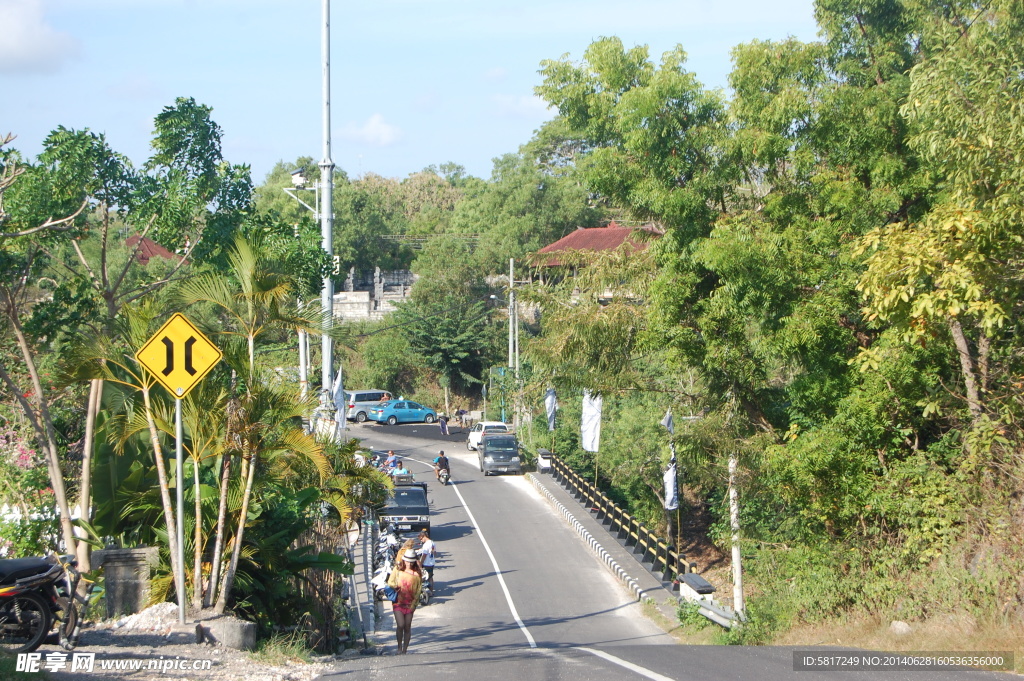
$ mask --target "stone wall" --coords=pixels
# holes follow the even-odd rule
[[[333,308],[334,316],[344,321],[378,321],[396,309],[396,304],[406,300],[417,277],[413,272],[407,270],[385,271],[378,268],[372,271],[364,271],[358,272],[352,267],[339,293],[335,294]]]

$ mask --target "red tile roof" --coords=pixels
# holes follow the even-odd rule
[[[174,254],[156,242],[146,237],[141,237],[138,235],[133,235],[126,240],[126,246],[132,250],[141,238],[141,242],[135,256],[137,261],[142,265],[147,265],[150,259],[157,256],[169,260],[178,260],[181,256]]]
[[[645,241],[640,241],[632,238],[635,228],[621,226],[612,221],[608,226],[599,228],[579,228],[555,242],[539,250],[536,255],[551,254],[568,251],[613,251],[627,242],[632,249],[639,251],[646,249],[649,244]],[[537,262],[542,266],[558,266],[564,264],[556,255],[546,259],[537,257]]]

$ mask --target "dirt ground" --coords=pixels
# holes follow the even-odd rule
[[[195,625],[178,625],[174,604],[163,603],[121,620],[97,623],[83,628],[77,648],[71,653],[65,653],[56,645],[48,643],[39,649],[41,668],[46,669],[48,661],[53,660],[53,668],[49,670],[49,678],[61,681],[112,681],[156,679],[171,679],[181,681],[309,681],[329,671],[335,659],[334,655],[315,658],[309,663],[277,656],[272,663],[261,660],[252,653],[207,643],[196,644]],[[95,655],[91,672],[84,669],[72,671],[75,654]]]

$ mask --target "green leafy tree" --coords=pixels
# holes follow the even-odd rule
[[[141,174],[126,159],[109,148],[103,135],[60,127],[47,137],[38,165],[18,170],[25,184],[8,191],[6,218],[14,230],[6,236],[16,239],[5,251],[12,269],[23,268],[30,277],[9,292],[9,318],[22,317],[16,325],[24,329],[23,351],[60,354],[62,348],[82,333],[108,333],[122,305],[152,293],[183,273],[186,264],[195,258],[215,257],[219,238],[233,230],[248,203],[251,189],[246,168],[226,165],[220,157],[220,130],[210,118],[210,108],[196,105],[193,100],[180,99],[157,117],[154,154]],[[79,480],[79,508],[90,509],[90,475],[95,423],[103,389],[100,379],[91,382],[86,410],[81,473]],[[169,269],[143,267],[137,257],[143,241],[128,249],[121,242],[124,232],[135,231],[137,237],[150,236],[183,253]],[[33,292],[37,282],[47,282],[53,293],[44,298]],[[58,222],[51,217],[59,209],[72,217]],[[82,566],[88,568],[88,552],[78,551]],[[40,409],[42,421],[52,420],[47,409]],[[50,399],[40,390],[36,391],[39,401]],[[8,166],[13,180],[18,163]]]
[[[578,138],[585,152],[575,160],[590,189],[618,205],[627,206],[639,219],[660,221],[692,237],[705,234],[717,211],[725,208],[725,183],[733,179],[735,168],[722,154],[721,141],[726,133],[725,104],[720,94],[705,90],[691,73],[684,69],[686,55],[680,47],[664,54],[659,68],[649,61],[646,46],[625,50],[619,38],[602,38],[588,47],[580,64],[566,58],[542,62],[543,83],[535,92],[557,108],[572,137]]]
[[[398,241],[386,238],[391,235],[401,235],[407,232],[406,208],[400,182],[373,174],[369,174],[355,182],[342,186],[335,198],[334,251],[339,261],[342,274],[352,266],[359,270],[371,270],[377,267],[386,270],[405,268],[411,260],[411,252]]]
[[[152,144],[154,153],[145,166],[148,173],[138,192],[145,205],[143,212],[156,216],[152,233],[155,240],[171,250],[188,249],[195,259],[202,261],[214,259],[223,254],[224,244],[230,243],[239,224],[251,207],[253,189],[248,166],[228,164],[223,158],[221,148],[222,129],[211,119],[212,107],[198,104],[191,98],[178,98],[173,106],[166,107],[155,119],[155,132]]]
[[[597,226],[603,213],[589,204],[586,191],[574,178],[545,171],[536,160],[525,153],[508,154],[495,159],[491,181],[458,202],[451,220],[451,230],[456,233],[476,235],[473,260],[484,272],[501,272],[506,270],[510,258],[521,259],[578,228]]]
[[[428,242],[415,264],[419,279],[413,288],[410,300],[399,307],[393,315],[394,322],[422,363],[437,375],[446,395],[450,388],[467,386],[479,382],[483,369],[487,336],[480,331],[487,327],[486,288],[480,274],[469,262],[469,247],[461,240],[440,238]]]
[[[859,285],[867,303],[866,312],[873,317],[896,324],[910,343],[938,337],[953,342],[965,401],[973,420],[977,423],[988,410],[989,397],[1005,394],[1007,378],[1015,372],[1016,332],[1007,325],[1021,314],[1021,281],[1014,264],[1020,262],[1024,204],[1015,188],[1022,181],[1019,161],[1024,150],[1021,107],[1010,105],[1023,95],[1018,68],[1024,56],[1017,38],[1024,26],[1024,14],[1016,3],[992,3],[978,14],[969,26],[953,23],[936,23],[929,34],[936,53],[912,69],[909,95],[903,111],[911,127],[910,146],[920,154],[936,183],[937,200],[931,211],[915,220],[903,221],[875,229],[862,239],[858,252],[866,257],[867,269]],[[868,351],[861,360],[869,364],[878,360]],[[941,410],[941,402],[930,401],[927,410]]]

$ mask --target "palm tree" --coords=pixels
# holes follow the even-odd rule
[[[229,268],[223,272],[210,272],[186,282],[176,292],[177,300],[184,305],[206,304],[212,306],[216,322],[205,326],[224,351],[233,376],[232,392],[225,406],[224,454],[212,574],[206,602],[210,605],[216,599],[216,611],[224,612],[238,566],[253,489],[262,464],[287,467],[293,458],[311,460],[324,479],[330,474],[330,467],[324,459],[321,446],[300,425],[310,406],[257,367],[257,343],[268,331],[285,328],[319,334],[324,327],[323,315],[315,305],[307,305],[301,314],[294,305],[296,284],[294,276],[265,247],[258,236],[251,243],[239,235],[228,253]],[[232,456],[239,456],[242,501],[230,559],[221,584],[220,559],[227,523],[227,497],[230,486]]]
[[[248,372],[254,372],[257,340],[269,330],[285,328],[298,329],[316,335],[320,334],[325,326],[323,315],[316,304],[308,302],[301,314],[294,303],[296,284],[293,274],[287,273],[284,263],[273,257],[257,238],[251,243],[238,236],[228,254],[229,270],[222,272],[210,272],[185,282],[176,291],[177,300],[185,306],[206,303],[213,305],[218,323],[207,329],[227,356],[239,354],[229,350],[240,341],[245,343]]]
[[[215,611],[223,614],[232,588],[241,552],[255,480],[259,474],[286,477],[305,461],[311,463],[318,473],[321,483],[331,475],[331,467],[323,452],[323,446],[302,428],[302,418],[307,411],[308,404],[296,399],[294,392],[276,382],[272,376],[257,371],[246,375],[241,384],[242,389],[229,407],[226,432],[228,453],[238,455],[244,464],[242,477],[243,493],[230,560],[217,596]],[[218,575],[211,575],[211,591],[217,588],[216,581]]]
[[[212,381],[200,384],[184,400],[182,412],[183,428],[188,435],[188,441],[184,446],[193,463],[194,514],[193,565],[193,589],[192,598],[193,608],[197,611],[203,607],[202,553],[205,542],[203,530],[202,491],[200,471],[203,462],[207,460],[220,460],[222,469],[226,461],[230,465],[230,454],[226,452],[226,408],[228,401],[228,393],[222,386]]]

